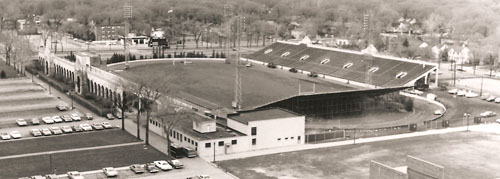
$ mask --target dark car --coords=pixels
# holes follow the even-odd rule
[[[79,125],[75,125],[70,128],[72,128],[74,132],[82,132],[83,130]]]
[[[129,167],[133,172],[137,174],[144,173],[145,171],[145,169],[143,165],[138,164],[134,164]]]
[[[63,120],[65,122],[71,122],[74,120],[68,115],[63,115],[61,116],[60,116]]]
[[[179,160],[175,159],[171,160],[167,160],[167,161],[172,167],[176,169],[180,169],[184,167],[184,166]]]
[[[106,118],[109,120],[113,120],[116,118],[112,115],[114,114],[109,113],[107,115],[106,113]]]
[[[93,118],[93,117],[90,113],[86,113],[85,116],[86,119],[88,120],[92,120]]]
[[[298,72],[298,70],[294,68],[290,68],[289,71],[289,72],[296,73]]]
[[[102,130],[105,128],[101,125],[103,124],[97,123],[93,123],[92,125],[91,123],[92,128],[96,130]]]
[[[155,173],[159,172],[159,170],[155,165],[154,163],[148,163],[145,165],[145,169],[149,172],[151,173]]]
[[[268,62],[267,67],[272,68],[276,68],[277,66],[273,63],[269,63]]]
[[[307,75],[310,77],[314,77],[312,78],[318,77],[318,74],[314,72],[312,72]]]

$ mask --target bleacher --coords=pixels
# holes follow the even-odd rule
[[[364,55],[348,52],[311,47],[304,44],[299,45],[277,42],[252,54],[246,56],[246,58],[252,59],[268,63],[273,63],[277,65],[296,68],[296,69],[314,72],[348,80],[364,83],[369,83],[376,86],[387,87],[402,86],[431,70],[434,66],[430,65],[426,65],[399,60],[376,57],[368,57]],[[404,77],[396,78],[396,75],[402,72],[408,73]],[[367,72],[371,67],[378,67],[378,70],[374,72]],[[344,68],[347,63],[352,63],[352,67]],[[328,58],[330,61],[324,64],[320,63]],[[306,55],[310,56],[307,59],[303,60],[300,59]],[[287,52],[290,54],[283,56],[283,54]],[[267,51],[270,53],[265,53]]]

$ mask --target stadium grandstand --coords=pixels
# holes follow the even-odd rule
[[[316,73],[321,77],[329,79],[333,79],[374,88],[379,88],[409,86],[415,86],[416,81],[428,84],[431,71],[437,71],[436,65],[431,63],[386,56],[365,54],[360,52],[333,48],[329,48],[303,43],[292,43],[279,41],[252,54],[245,56],[246,60],[259,63],[268,64],[274,64],[280,68],[287,69],[294,68],[303,73]]]

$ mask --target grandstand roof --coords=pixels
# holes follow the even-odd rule
[[[263,109],[239,112],[235,114],[232,114],[228,115],[228,118],[232,119],[244,124],[248,124],[248,122],[275,119],[277,119],[295,117],[301,116],[301,115],[279,108],[266,108],[268,109]]]
[[[123,67],[119,65],[107,68],[110,70],[116,70],[115,73],[127,79],[131,79],[161,77],[167,76],[172,77],[169,86],[175,92],[178,97],[195,104],[212,110],[223,109],[230,109],[234,98],[235,78],[235,64],[226,64],[221,61],[193,61],[188,64],[179,64],[173,65],[171,61],[158,61],[146,62],[139,64],[135,63],[131,63],[130,69],[122,72]],[[273,69],[260,65],[255,65],[251,67],[245,67],[241,65],[240,70],[242,77],[242,110],[252,109],[267,104],[298,95],[300,90],[301,93],[322,93],[357,90],[364,90],[364,88],[340,83],[336,82],[326,81],[319,78],[312,78],[300,73],[293,73],[283,70]]]
[[[283,42],[278,42],[271,45],[245,57],[251,59],[268,63],[273,63],[280,66],[292,67],[298,69],[317,73],[376,86],[381,87],[390,87],[407,86],[409,82],[413,81],[428,72],[436,68],[434,64],[426,62],[411,61],[394,57],[375,55],[365,55],[360,52],[302,44],[298,44]],[[309,57],[304,60],[305,55]]]

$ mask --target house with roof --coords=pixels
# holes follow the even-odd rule
[[[214,116],[212,117],[197,115],[193,115],[187,120],[180,121],[174,129],[170,132],[171,141],[178,145],[196,150],[199,156],[208,158],[214,155],[222,155],[264,149],[281,147],[295,145],[301,145],[305,143],[305,116],[280,108],[269,108],[265,109],[259,109],[239,112],[227,115],[226,124],[222,124],[216,121],[224,118]],[[162,125],[160,121],[155,118],[150,121],[150,130],[162,136],[166,137],[167,134],[162,130]]]
[[[448,54],[448,60],[450,61],[454,60],[457,64],[461,64],[470,63],[471,51],[463,44],[459,46],[453,46],[449,47]]]

